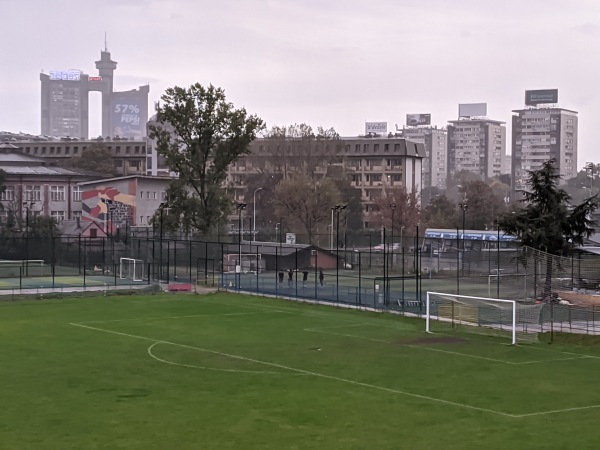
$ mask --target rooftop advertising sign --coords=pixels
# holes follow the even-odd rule
[[[459,118],[478,117],[483,117],[487,115],[487,103],[472,103],[470,104],[459,104]]]
[[[543,90],[529,90],[525,91],[525,105],[530,106],[534,106],[540,104],[553,104],[558,103],[558,89],[547,89]]]
[[[365,134],[373,133],[374,134],[386,134],[387,132],[387,122],[366,122],[365,125]]]
[[[431,114],[407,114],[406,117],[406,122],[407,126],[432,125],[431,124]]]
[[[81,77],[81,72],[77,70],[70,70],[66,71],[50,71],[50,80],[76,81],[80,81]]]

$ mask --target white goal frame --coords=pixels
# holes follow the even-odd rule
[[[431,313],[430,315],[431,309],[430,307],[431,303],[430,294],[456,298],[458,299],[479,300],[485,301],[487,303],[498,303],[507,304],[512,306],[512,314],[511,345],[517,345],[517,336],[516,332],[517,328],[517,317],[516,310],[517,302],[514,300],[499,299],[479,297],[445,293],[433,292],[428,291],[426,297],[426,333],[432,333],[430,329]]]
[[[136,277],[136,267],[137,265],[141,266],[143,271],[144,260],[131,258],[124,257],[120,257],[119,278],[122,279],[130,279],[133,281],[143,281],[143,272],[141,273],[141,277]],[[131,274],[131,278],[124,274],[124,263],[129,265],[132,263],[133,265],[133,270]]]

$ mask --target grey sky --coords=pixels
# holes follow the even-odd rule
[[[108,47],[118,64],[114,88],[125,91],[149,82],[151,106],[167,87],[197,82],[224,87],[231,102],[261,116],[269,126],[305,122],[315,126],[333,127],[345,137],[364,133],[364,121],[388,121],[388,130],[404,123],[406,113],[431,113],[433,124],[440,126],[457,117],[457,103],[488,102],[488,117],[510,123],[511,110],[523,107],[525,89],[559,88],[559,106],[580,112],[578,166],[588,161],[600,162],[594,134],[600,125],[598,85],[600,78],[599,44],[600,34],[600,2],[580,0],[567,2],[554,0],[373,0],[369,2],[353,0],[79,0],[0,0],[2,59],[0,67],[0,130],[40,133],[39,72],[74,68],[95,75],[94,63],[104,45],[104,32],[108,32]],[[91,111],[90,136],[100,135],[100,112]],[[99,104],[99,95],[91,98],[91,107]],[[508,133],[507,152],[511,151]]]

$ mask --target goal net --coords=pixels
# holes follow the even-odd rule
[[[143,281],[144,269],[144,261],[139,259],[127,258],[120,258],[120,266],[119,273],[120,279],[128,279],[134,281]]]
[[[533,286],[533,282],[528,284],[528,274],[525,273],[521,274],[492,274],[488,275],[488,297],[508,298],[520,300],[525,300],[529,297],[528,286],[530,290]]]
[[[426,332],[447,332],[454,329],[463,332],[506,337],[510,339],[512,344],[527,341],[537,340],[542,304],[522,303],[512,300],[478,297],[432,292],[428,292],[426,303]]]
[[[251,253],[243,253],[241,254],[238,253],[234,254],[228,254],[224,255],[224,272],[237,272],[238,270],[243,273],[252,273],[261,272],[264,268],[261,254]]]

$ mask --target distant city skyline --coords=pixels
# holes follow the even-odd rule
[[[443,127],[458,117],[458,103],[488,103],[488,118],[507,122],[507,136],[511,135],[512,110],[523,108],[526,89],[559,89],[559,106],[579,112],[578,169],[588,161],[600,162],[593,135],[600,121],[597,87],[600,64],[594,58],[600,33],[600,3],[581,0],[565,4],[556,0],[506,1],[500,4],[469,0],[450,2],[439,0],[375,0],[367,5],[354,1],[264,1],[110,0],[101,3],[82,0],[76,10],[67,0],[0,0],[0,14],[4,19],[0,37],[13,45],[5,46],[0,77],[0,131],[41,133],[39,73],[43,71],[76,69],[91,74],[107,33],[108,49],[119,64],[115,91],[150,83],[149,116],[166,87],[187,86],[195,82],[223,87],[230,102],[262,117],[269,126],[299,123],[335,128],[343,137],[364,134],[365,122],[387,122],[389,132],[405,124],[406,114],[430,112],[432,125]],[[90,137],[101,135],[101,99],[96,93],[90,96]],[[506,152],[513,152],[509,141]]]

